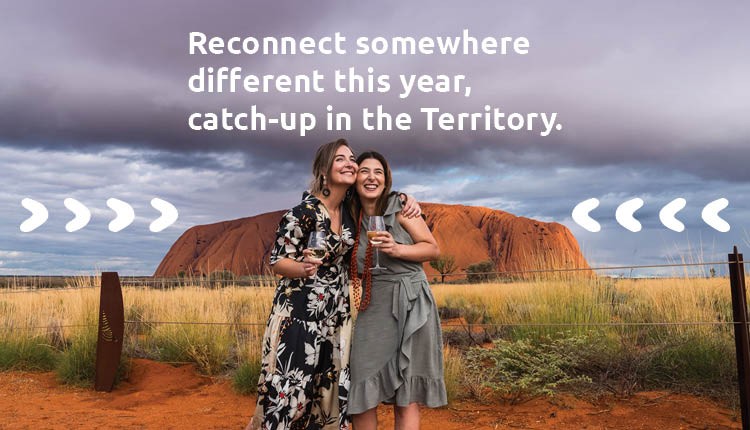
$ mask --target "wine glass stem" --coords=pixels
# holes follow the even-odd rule
[[[379,263],[379,248],[376,248],[375,251],[376,261],[376,265],[374,266],[380,268]]]

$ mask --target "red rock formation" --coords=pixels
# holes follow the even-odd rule
[[[427,222],[439,244],[442,255],[453,255],[459,271],[463,271],[468,265],[483,261],[492,260],[498,271],[517,271],[556,268],[588,267],[575,239],[566,227],[557,223],[547,223],[513,215],[503,211],[471,206],[422,203]],[[208,273],[219,270],[229,270],[238,275],[267,273],[268,258],[278,222],[284,211],[277,211],[252,217],[206,225],[191,227],[175,242],[155,272],[154,276],[174,276],[180,272],[191,273]],[[431,279],[440,275],[426,263],[425,268]]]

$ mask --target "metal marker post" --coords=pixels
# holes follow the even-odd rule
[[[124,314],[122,292],[117,272],[102,272],[99,313],[99,320],[96,355],[95,391],[109,391],[113,389],[122,351],[124,332]]]
[[[750,430],[750,406],[748,396],[750,392],[750,340],[748,334],[747,304],[744,273],[743,256],[739,253],[735,245],[732,253],[728,255],[734,326],[739,388],[743,430]]]

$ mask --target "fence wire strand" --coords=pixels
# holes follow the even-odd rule
[[[543,327],[578,327],[601,326],[615,327],[632,326],[677,326],[700,325],[738,325],[743,323],[736,321],[687,321],[683,322],[645,322],[575,323],[466,323],[459,324],[453,323],[443,324],[443,327]],[[717,262],[683,263],[621,266],[609,266],[582,268],[545,269],[485,272],[472,272],[473,275],[499,275],[533,273],[620,270],[625,269],[709,266],[731,264],[745,264],[745,261],[729,262],[721,261]],[[169,321],[155,321],[125,320],[124,324],[181,325],[253,326],[265,326],[264,322],[247,323],[225,322]],[[165,279],[178,286],[184,286],[188,282],[177,281],[167,278],[139,279],[135,281],[128,281],[126,277],[120,284],[124,287],[137,287],[149,284],[165,285]],[[1,294],[58,291],[68,291],[99,288],[99,286],[76,286],[74,287],[50,288],[10,289],[0,292]],[[6,326],[5,329],[14,330],[25,330],[63,328],[95,327],[97,325],[67,325],[63,326],[26,326],[18,327]],[[200,284],[209,284],[226,283],[240,287],[243,281],[231,280],[199,280]],[[469,275],[468,271],[445,274],[441,276],[454,276]],[[19,275],[14,280],[25,278]],[[37,275],[28,278],[39,279]],[[263,283],[256,280],[252,283]]]
[[[682,321],[680,322],[621,322],[599,323],[595,322],[587,323],[444,323],[440,325],[445,328],[457,327],[464,328],[470,327],[489,328],[518,327],[610,327],[637,326],[671,326],[712,325],[717,326],[740,325],[744,323],[736,321]],[[265,326],[265,322],[245,323],[219,322],[179,321],[152,321],[124,320],[125,325],[197,325],[220,326]],[[90,325],[36,326],[6,326],[5,329],[12,330],[24,330],[70,328],[79,328],[84,327],[89,328],[98,326],[89,324]],[[746,323],[750,328],[750,322]]]
[[[582,268],[536,269],[504,271],[472,272],[465,271],[442,274],[440,276],[450,277],[474,275],[504,275],[563,272],[586,272],[633,269],[711,266],[733,264],[747,264],[743,261],[735,262],[719,261],[717,262],[682,263],[619,266],[606,266]],[[150,285],[164,286],[168,284],[168,288],[199,285],[211,287],[218,284],[240,287],[256,287],[277,282],[276,276],[264,280],[255,279],[250,281],[236,280],[225,280],[197,279],[193,284],[191,280],[183,280],[171,278],[158,278],[131,280],[121,278],[121,287],[146,287]],[[6,286],[1,288],[0,294],[6,294],[32,292],[61,291],[67,291],[85,289],[95,289],[99,286],[50,287],[30,288],[18,289]],[[27,278],[38,279],[38,276],[19,276],[14,279],[23,279]]]

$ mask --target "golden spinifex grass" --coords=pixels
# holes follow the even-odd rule
[[[479,331],[486,328],[489,335],[511,341],[543,335],[556,336],[563,332],[576,336],[596,333],[598,337],[585,337],[605,344],[591,345],[591,352],[601,351],[601,357],[584,357],[582,362],[593,360],[591,367],[612,376],[618,369],[641,373],[622,376],[629,379],[622,383],[648,385],[642,381],[672,380],[684,376],[691,382],[704,383],[709,376],[718,384],[731,385],[733,332],[729,283],[727,278],[699,279],[695,278],[628,280],[589,277],[580,279],[532,280],[505,283],[433,285],[433,291],[439,308],[446,314],[451,310]],[[206,374],[222,374],[237,368],[242,377],[234,382],[240,391],[253,392],[261,349],[261,341],[274,290],[271,286],[246,288],[232,286],[214,289],[183,286],[169,289],[123,288],[126,325],[125,354],[170,362],[193,362]],[[51,365],[28,366],[37,350],[62,354],[75,349],[76,339],[89,339],[97,324],[98,288],[0,293],[0,369],[25,367],[47,368]],[[483,380],[462,367],[462,355],[466,345],[446,349],[446,377],[452,393],[470,392]],[[445,327],[445,334],[454,328]]]
[[[477,284],[433,286],[433,291],[439,308],[477,309],[482,313],[477,320],[468,322],[521,327],[525,324],[550,331],[558,331],[562,329],[587,330],[598,327],[649,327],[640,323],[655,324],[651,327],[668,335],[694,333],[710,335],[717,330],[732,330],[731,324],[722,324],[732,320],[729,282],[727,278],[709,278],[629,279],[592,278],[582,279]]]
[[[261,341],[266,319],[270,311],[273,288],[243,288],[231,287],[219,289],[207,289],[190,287],[162,290],[138,289],[125,289],[123,293],[126,319],[130,336],[127,347],[131,348],[133,354],[170,362],[195,362],[204,373],[217,374],[242,362],[257,361],[260,356]]]
[[[204,373],[216,374],[243,361],[258,360],[265,319],[269,313],[273,288],[238,288],[208,289],[184,287],[165,290],[156,290],[140,288],[123,288],[126,326],[125,353],[170,362],[195,362]],[[25,347],[30,343],[37,345],[44,341],[47,347],[63,351],[77,338],[84,337],[97,329],[98,289],[78,289],[0,294],[0,343],[18,348]],[[8,365],[7,368],[24,366]]]

